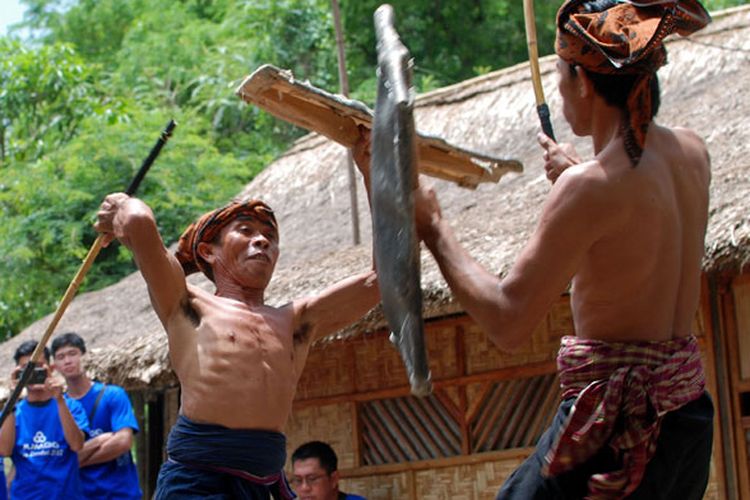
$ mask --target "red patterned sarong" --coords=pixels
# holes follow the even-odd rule
[[[589,499],[622,498],[636,489],[655,450],[663,416],[702,396],[705,385],[705,378],[696,337],[684,337],[662,342],[611,343],[568,336],[563,338],[558,358],[558,370],[564,399],[577,398],[552,448],[545,458],[544,474],[553,476],[571,470],[588,459],[605,446],[610,446],[621,461],[622,468],[616,471],[593,475],[589,481]]]

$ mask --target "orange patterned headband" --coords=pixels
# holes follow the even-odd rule
[[[593,73],[612,74],[634,74],[639,75],[628,99],[628,128],[626,136],[626,148],[634,166],[640,159],[652,114],[651,80],[657,69],[666,63],[666,50],[663,43],[665,37],[675,32],[682,36],[686,36],[706,26],[711,20],[710,15],[697,0],[615,0],[611,1],[569,0],[558,10],[556,52],[565,61],[576,64]]]
[[[269,223],[278,231],[277,223],[273,211],[264,202],[257,200],[250,200],[243,202],[233,202],[223,207],[204,214],[187,228],[181,236],[178,245],[175,255],[182,266],[186,276],[195,272],[201,271],[213,280],[212,273],[210,267],[199,255],[197,250],[200,242],[212,242],[225,226],[240,216],[245,215]]]

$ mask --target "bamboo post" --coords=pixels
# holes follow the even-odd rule
[[[339,5],[337,0],[331,0],[334,20],[335,33],[337,48],[338,68],[341,94],[346,98],[349,94],[349,85],[346,67],[345,52]],[[359,245],[361,241],[358,211],[358,201],[355,170],[351,149],[347,149],[346,159],[349,185],[353,237],[353,245]]]

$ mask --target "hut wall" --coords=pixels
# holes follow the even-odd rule
[[[509,454],[499,460],[461,463],[443,463],[427,468],[418,464],[416,466],[398,473],[389,473],[381,475],[373,475],[364,470],[354,477],[349,477],[341,481],[341,490],[349,492],[360,492],[366,495],[369,500],[410,499],[461,500],[474,500],[493,499],[504,480],[521,462],[523,457],[517,453]],[[492,454],[497,459],[498,454]]]
[[[290,461],[294,449],[305,441],[318,440],[327,442],[336,450],[340,469],[353,469],[357,464],[354,427],[355,423],[353,414],[355,407],[355,403],[347,402],[302,408],[294,411],[289,420],[285,431],[287,438],[287,455]]]
[[[411,397],[402,360],[388,339],[388,332],[381,331],[316,345],[312,350],[300,381],[293,412],[287,430],[289,458],[295,447],[311,439],[330,442],[338,454],[343,490],[367,495],[371,499],[412,499],[431,498],[472,499],[493,498],[502,483],[531,451],[536,441],[551,420],[559,402],[559,389],[554,362],[561,336],[573,333],[573,326],[568,296],[563,296],[552,308],[524,348],[511,354],[496,349],[468,316],[462,315],[426,323],[426,339],[435,390],[432,397],[422,400]],[[695,330],[704,353],[710,392],[716,387],[712,343],[706,332],[707,311],[702,309],[696,318]],[[723,463],[712,463],[711,480],[705,498],[724,498]]]
[[[347,492],[356,493],[366,496],[370,500],[385,500],[407,498],[414,498],[413,487],[413,473],[407,471],[397,473],[386,473],[378,475],[348,479],[343,479],[340,483],[340,489]]]
[[[729,367],[729,383],[728,392],[730,408],[730,418],[724,419],[729,425],[729,434],[732,438],[732,450],[735,462],[733,471],[736,475],[737,490],[740,498],[750,498],[750,272],[734,277],[723,294],[724,323],[727,363]]]

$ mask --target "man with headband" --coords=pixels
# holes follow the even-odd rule
[[[153,306],[167,333],[171,364],[181,384],[181,412],[168,440],[167,458],[160,471],[155,499],[225,498],[293,498],[282,472],[286,459],[286,439],[282,432],[291,410],[297,384],[313,341],[342,329],[368,312],[380,300],[375,273],[371,270],[339,282],[318,295],[299,299],[277,308],[265,304],[264,295],[279,254],[279,233],[274,213],[265,203],[256,200],[235,202],[200,217],[182,236],[175,256],[169,253],[161,240],[153,213],[142,201],[117,192],[104,198],[95,228],[106,236],[106,244],[116,237],[130,249],[147,284]],[[201,270],[217,287],[214,295],[187,283],[185,275]]]
[[[417,193],[417,220],[419,231],[460,303],[499,347],[510,349],[529,339],[536,326],[572,280],[571,304],[576,335],[563,338],[557,361],[563,399],[552,424],[533,453],[505,483],[497,498],[701,498],[707,484],[712,442],[713,405],[707,394],[699,350],[692,329],[699,301],[701,265],[708,214],[710,163],[704,142],[692,131],[658,125],[653,120],[659,101],[656,71],[667,60],[663,40],[669,33],[690,34],[711,21],[707,13],[696,0],[591,1],[570,0],[559,9],[557,42],[559,87],[565,117],[576,135],[592,137],[595,158],[581,163],[572,150],[541,136],[548,175],[554,182],[535,231],[507,275],[501,279],[485,270],[462,248],[441,213],[434,192],[423,185]]]

